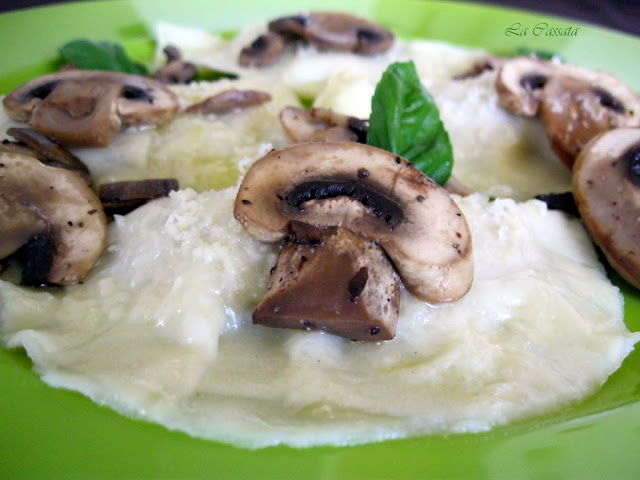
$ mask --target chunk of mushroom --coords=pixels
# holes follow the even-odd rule
[[[403,159],[389,152],[362,144],[347,142],[311,142],[298,144],[269,153],[254,163],[241,183],[234,207],[234,216],[251,236],[262,242],[276,242],[288,236],[287,224],[292,220],[299,220],[319,227],[341,226],[379,244],[391,258],[406,288],[421,299],[437,303],[454,301],[466,294],[472,284],[473,268],[471,235],[463,214],[446,191]]]
[[[171,191],[177,191],[179,188],[179,183],[177,179],[171,178],[165,179],[151,179],[128,181],[124,181],[101,184],[99,190],[99,198],[107,215],[121,214],[125,214],[154,199],[168,196]]]
[[[3,103],[7,113],[13,120],[28,122],[31,128],[64,145],[71,146],[106,146],[123,127],[157,125],[170,121],[178,111],[179,104],[176,96],[161,83],[150,78],[114,72],[79,70],[67,70],[34,79],[19,87],[4,98]]]
[[[36,274],[36,279],[23,279],[23,283],[32,284],[44,281],[53,284],[66,285],[79,282],[86,276],[105,247],[107,227],[105,214],[96,195],[79,176],[69,170],[45,165],[32,156],[0,152],[0,214],[2,218],[0,225],[0,253],[3,258],[15,252],[22,245],[39,235],[37,244],[51,251],[51,263]],[[31,249],[33,255],[40,255],[41,251]]]
[[[321,330],[351,339],[376,341],[389,340],[395,337],[399,311],[399,279],[392,264],[378,245],[355,234],[344,228],[336,227],[319,228],[299,222],[293,222],[288,226],[291,230],[285,242],[269,280],[267,293],[252,315],[254,323],[273,327]]]
[[[526,116],[540,116],[547,131],[552,147],[562,162],[571,168],[577,155],[587,142],[599,133],[615,128],[640,126],[640,97],[624,84],[609,74],[585,69],[570,65],[526,57],[521,57],[504,63],[500,69],[496,81],[496,86],[500,103],[515,114]]]
[[[582,219],[594,241],[602,250],[611,265],[620,275],[637,288],[640,287],[640,128],[621,128],[602,133],[591,140],[580,153],[574,165],[573,182],[573,191],[575,200]]]

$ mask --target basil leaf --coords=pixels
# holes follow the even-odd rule
[[[83,39],[68,42],[60,48],[60,52],[64,60],[72,64],[76,67],[82,69],[115,71],[139,75],[147,75],[148,71],[145,66],[132,60],[121,46],[115,43],[109,42],[96,42]]]
[[[413,163],[413,165],[442,186],[450,177],[453,165],[453,152],[449,136],[441,120],[438,108],[429,92],[421,83],[413,62],[396,62],[388,67],[376,87],[372,100],[372,109],[367,137],[367,144],[381,148],[403,157]]]

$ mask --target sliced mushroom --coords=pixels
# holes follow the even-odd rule
[[[13,137],[27,147],[26,151],[21,152],[36,157],[46,165],[64,168],[73,171],[82,177],[90,187],[93,183],[89,169],[79,158],[61,146],[37,131],[27,128],[22,128],[12,127],[7,130],[7,134]]]
[[[320,141],[347,141],[365,143],[368,129],[367,122],[358,118],[340,114],[328,109],[316,107],[305,109],[297,107],[285,107],[280,114],[280,121],[288,138],[294,143]]]
[[[576,156],[588,141],[599,133],[614,128],[640,126],[640,98],[628,87],[610,75],[569,65],[527,57],[521,57],[504,63],[497,76],[496,85],[500,103],[515,114],[527,116],[539,115],[544,124],[552,146],[561,161],[571,168]]]
[[[603,75],[599,82],[595,84],[590,81],[571,76],[559,75],[549,79],[543,90],[543,96],[539,110],[539,115],[546,129],[553,150],[566,165],[571,167],[575,158],[584,146],[597,134],[615,128],[627,126],[640,126],[640,99],[630,91],[624,96],[615,96],[610,92],[615,90],[604,87],[607,76]],[[627,111],[627,105],[633,109]]]
[[[241,50],[239,60],[240,65],[247,67],[265,67],[273,64],[282,56],[285,46],[285,39],[279,34],[272,32],[268,32],[259,36],[248,46]]]
[[[42,254],[34,247],[53,248],[54,253],[48,271],[38,273],[47,283],[65,285],[79,282],[86,276],[105,247],[106,237],[106,218],[99,200],[95,194],[79,176],[68,170],[45,165],[35,158],[30,156],[0,152],[0,213],[2,217],[0,224],[0,252],[3,257],[15,252],[21,245],[26,243],[36,235],[44,235],[32,241],[30,256]]]
[[[437,303],[453,301],[464,295],[472,285],[473,271],[471,235],[463,214],[446,191],[403,159],[389,152],[362,144],[347,142],[315,142],[297,144],[281,150],[274,150],[255,162],[244,177],[235,202],[234,215],[251,236],[262,242],[275,242],[287,237],[287,224],[292,220],[299,220],[317,226],[341,226],[379,244],[390,257],[407,289],[424,300]]]
[[[3,103],[7,114],[15,120],[26,122],[35,130],[64,145],[73,146],[106,146],[124,126],[158,125],[170,121],[176,114],[179,106],[177,97],[161,83],[149,78],[115,72],[76,70],[69,70],[40,77],[30,81],[15,90],[4,98]]]
[[[609,131],[598,135],[582,150],[574,165],[573,190],[576,203],[582,219],[594,241],[602,250],[611,265],[620,275],[637,288],[640,288],[640,128],[623,128]]]
[[[265,92],[254,90],[245,90],[229,89],[207,98],[203,101],[189,106],[186,110],[187,113],[200,114],[215,114],[222,115],[237,110],[241,110],[249,107],[261,105],[271,100],[271,95]]]
[[[179,188],[179,183],[177,179],[144,179],[146,180],[116,182],[100,185],[99,192],[99,198],[107,215],[122,214],[127,213],[153,199],[168,196],[171,191],[177,191]]]
[[[517,57],[517,58],[504,62],[499,69],[496,79],[496,88],[501,105],[517,115],[536,116],[542,97],[542,91],[550,76],[555,74],[557,64],[542,60],[529,57]]]
[[[198,74],[198,70],[195,64],[183,60],[181,52],[174,46],[166,46],[163,51],[167,57],[167,63],[153,74],[151,77],[165,84],[187,84],[193,81]]]
[[[252,315],[254,323],[273,327],[321,330],[355,340],[388,340],[395,337],[399,311],[399,280],[393,266],[379,246],[343,228],[335,227],[319,228],[299,222],[294,222],[290,225],[291,231],[285,242],[268,284],[268,292]]]
[[[393,42],[394,36],[389,30],[377,24],[351,14],[335,12],[312,12],[303,14],[281,17],[269,22],[269,30],[280,34],[302,38],[321,49],[352,52],[357,54],[370,55],[384,52],[390,48]]]

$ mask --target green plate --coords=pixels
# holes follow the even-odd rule
[[[278,478],[414,479],[419,478],[580,478],[638,478],[640,474],[640,351],[635,351],[595,396],[563,410],[486,433],[414,438],[347,448],[318,448],[299,450],[283,447],[252,451],[192,438],[145,422],[131,420],[95,404],[77,393],[53,389],[40,382],[24,352],[0,350],[0,479],[31,478],[111,478],[179,479],[196,478]],[[304,9],[347,9],[377,19],[406,38],[423,37],[488,48],[501,54],[522,47],[551,51],[584,66],[611,71],[638,90],[640,86],[640,39],[568,20],[536,15],[520,11],[460,3],[399,0],[312,0],[238,0],[222,5],[209,0],[115,0],[61,5],[0,15],[0,92],[4,93],[36,74],[48,72],[54,64],[57,46],[68,40],[81,37],[124,42],[130,52],[144,60],[150,54],[149,30],[158,19],[221,31],[234,30],[245,24]],[[640,296],[615,277],[626,296],[626,323],[632,331],[640,330]]]

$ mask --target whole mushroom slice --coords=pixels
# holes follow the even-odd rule
[[[373,22],[350,14],[337,12],[324,12],[318,11],[277,18],[270,22],[268,26],[270,31],[285,35],[303,38],[320,49],[351,52],[364,55],[370,55],[384,52],[390,48],[394,39],[393,34],[387,29]]]
[[[573,190],[575,201],[583,221],[595,242],[602,250],[611,265],[620,275],[637,288],[640,288],[640,207],[640,128],[620,128],[597,135],[582,151],[575,162],[573,177]]]
[[[495,81],[499,102],[513,113],[525,116],[539,116],[545,126],[552,148],[563,163],[571,168],[576,156],[588,141],[599,133],[615,128],[640,126],[640,97],[627,86],[611,75],[566,64],[526,57],[522,57],[504,62]]]
[[[248,90],[228,89],[207,98],[201,102],[189,106],[186,110],[187,113],[200,114],[215,114],[222,115],[234,111],[238,111],[247,108],[261,105],[271,100],[271,95],[266,92],[255,90]]]
[[[559,75],[549,79],[543,90],[543,95],[539,109],[539,115],[545,127],[553,150],[567,166],[571,167],[577,155],[588,142],[599,133],[624,126],[640,126],[640,99],[630,91],[619,93],[613,88],[616,84],[606,88],[608,76],[604,76],[596,83],[575,76]]]
[[[34,156],[47,165],[63,168],[73,171],[83,178],[90,187],[93,182],[89,169],[83,161],[63,147],[42,134],[32,129],[26,128],[12,127],[7,130],[7,134],[13,137],[28,148],[30,155]]]
[[[506,61],[499,67],[495,85],[500,104],[515,114],[523,116],[536,116],[542,97],[543,88],[549,79],[557,70],[557,63],[529,57],[518,57],[511,60]]]
[[[179,103],[174,93],[161,83],[150,78],[116,72],[81,70],[67,70],[34,79],[19,87],[4,98],[3,103],[7,113],[13,120],[28,122],[33,129],[66,146],[106,146],[122,128],[128,126],[146,126],[162,124],[171,120],[178,111]]]
[[[3,256],[13,253],[20,242],[26,243],[35,235],[40,235],[33,244],[54,252],[46,272],[37,273],[48,283],[62,285],[77,283],[86,276],[105,247],[107,227],[106,218],[99,200],[95,194],[80,177],[71,171],[45,165],[35,158],[30,156],[0,152],[0,213],[3,219],[0,223],[0,251]],[[48,256],[31,244],[30,255]]]
[[[234,205],[234,216],[251,236],[262,242],[277,242],[288,235],[287,225],[292,219],[318,226],[341,226],[379,244],[392,260],[406,288],[421,299],[436,303],[453,301],[463,296],[470,288],[473,277],[473,267],[471,235],[463,214],[446,191],[399,156],[371,146],[348,142],[312,142],[298,144],[279,150],[274,150],[255,162],[244,177]]]
[[[326,108],[314,107],[307,109],[289,106],[281,111],[279,116],[281,124],[288,138],[294,143],[318,141],[346,141],[366,143],[368,126],[366,121],[351,116],[343,115]]]
[[[399,289],[400,281],[393,266],[382,249],[375,243],[340,227],[320,228],[294,221],[290,226],[291,232],[284,244],[268,283],[268,291],[253,314],[253,323],[274,327],[324,331],[354,340],[389,340],[395,337],[399,311]]]

